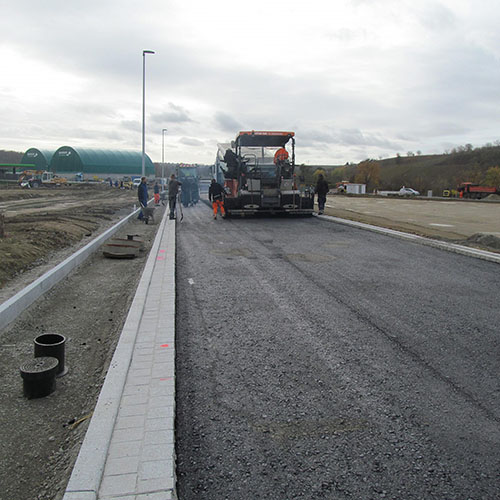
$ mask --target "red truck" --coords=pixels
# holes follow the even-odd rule
[[[500,189],[497,187],[483,186],[469,182],[463,182],[457,189],[460,198],[464,198],[479,199],[483,198],[491,194],[500,194]]]

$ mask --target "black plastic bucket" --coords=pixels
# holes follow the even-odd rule
[[[44,397],[55,391],[56,387],[56,375],[58,368],[59,361],[54,357],[38,357],[25,363],[20,368],[20,372],[23,379],[23,393],[26,398],[31,399]]]
[[[65,345],[66,339],[63,335],[55,333],[47,333],[37,336],[34,340],[34,358],[47,356],[57,358],[59,362],[57,373],[58,377],[65,375],[67,373],[67,369],[65,366]]]

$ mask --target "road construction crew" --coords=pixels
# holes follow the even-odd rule
[[[209,200],[212,201],[213,211],[213,218],[217,220],[217,212],[219,206],[223,218],[225,216],[225,212],[223,202],[225,192],[223,187],[212,178],[211,184],[209,188]]]

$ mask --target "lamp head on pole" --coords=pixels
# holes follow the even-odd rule
[[[143,57],[146,54],[155,54],[155,52],[150,50],[143,50]]]

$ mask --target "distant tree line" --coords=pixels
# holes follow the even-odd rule
[[[436,195],[447,189],[455,189],[463,182],[471,182],[484,185],[500,187],[500,141],[476,148],[469,144],[455,148],[440,155],[422,155],[420,151],[415,154],[409,151],[406,157],[397,154],[394,158],[382,159],[366,159],[357,164],[347,163],[341,166],[329,165],[315,166],[301,165],[298,172],[307,184],[314,185],[320,173],[324,175],[330,186],[334,187],[338,182],[345,181],[366,184],[367,192],[371,192],[375,189],[380,190],[398,190],[403,186],[411,187],[423,193],[432,190]]]
[[[14,164],[18,164],[20,163],[23,156],[23,153],[14,151],[4,150],[0,150],[0,163],[5,164],[11,163]]]

